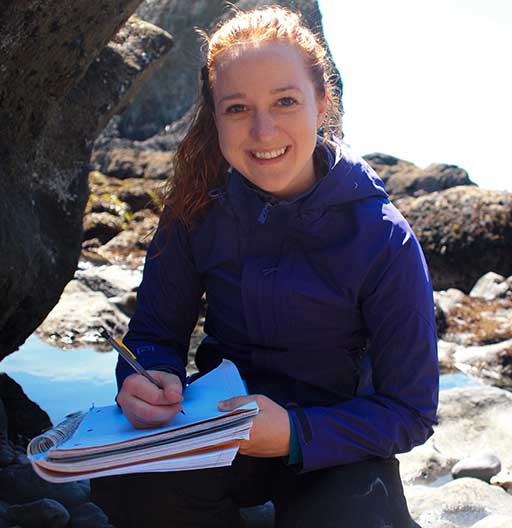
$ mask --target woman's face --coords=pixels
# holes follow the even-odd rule
[[[220,54],[215,65],[216,79],[213,90],[215,105],[215,117],[221,151],[227,161],[255,185],[279,198],[289,199],[307,190],[315,181],[313,159],[317,130],[323,119],[326,101],[319,99],[300,51],[295,45],[284,42],[271,41],[262,43],[237,46]]]

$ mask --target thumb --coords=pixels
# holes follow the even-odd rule
[[[238,396],[234,397],[224,400],[218,401],[218,409],[222,411],[230,411],[255,400],[255,396],[247,395],[245,396]]]

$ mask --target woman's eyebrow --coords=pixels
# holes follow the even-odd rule
[[[221,103],[227,100],[230,100],[244,98],[246,97],[246,94],[242,93],[237,93],[232,94],[222,97],[219,101],[219,103]]]
[[[229,101],[230,100],[246,98],[246,94],[241,92],[236,93],[227,95],[223,97],[219,100],[219,104],[225,101]],[[287,86],[275,88],[269,91],[271,94],[284,92],[289,90],[302,91],[297,86],[293,85],[287,85]]]
[[[287,86],[276,88],[271,90],[270,93],[278,93],[291,90],[300,91],[302,91],[297,86],[293,85],[287,85]]]

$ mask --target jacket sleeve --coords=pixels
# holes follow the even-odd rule
[[[399,226],[395,225],[392,233],[374,261],[361,288],[360,307],[370,341],[369,352],[372,369],[373,394],[355,397],[345,402],[328,407],[312,407],[289,410],[295,423],[302,452],[304,472],[326,467],[350,463],[374,457],[388,458],[396,453],[405,452],[424,442],[433,432],[438,401],[438,378],[437,340],[432,290],[427,267],[419,243],[403,218]]]
[[[197,321],[203,288],[200,277],[195,267],[187,233],[181,224],[175,222],[171,232],[159,227],[148,249],[142,281],[137,294],[137,305],[135,313],[129,324],[129,330],[123,341],[133,352],[143,367],[170,371],[176,373],[185,383],[187,358],[190,336]],[[119,391],[125,378],[134,372],[120,356],[116,368],[116,376]]]

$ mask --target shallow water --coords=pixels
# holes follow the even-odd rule
[[[88,348],[64,350],[46,344],[33,334],[20,349],[0,362],[0,371],[4,371],[21,385],[27,396],[47,412],[55,425],[68,414],[77,410],[87,409],[92,406],[113,405],[116,392],[114,373],[117,356],[115,352],[97,352]],[[440,390],[480,384],[461,373],[442,375],[440,379]]]

